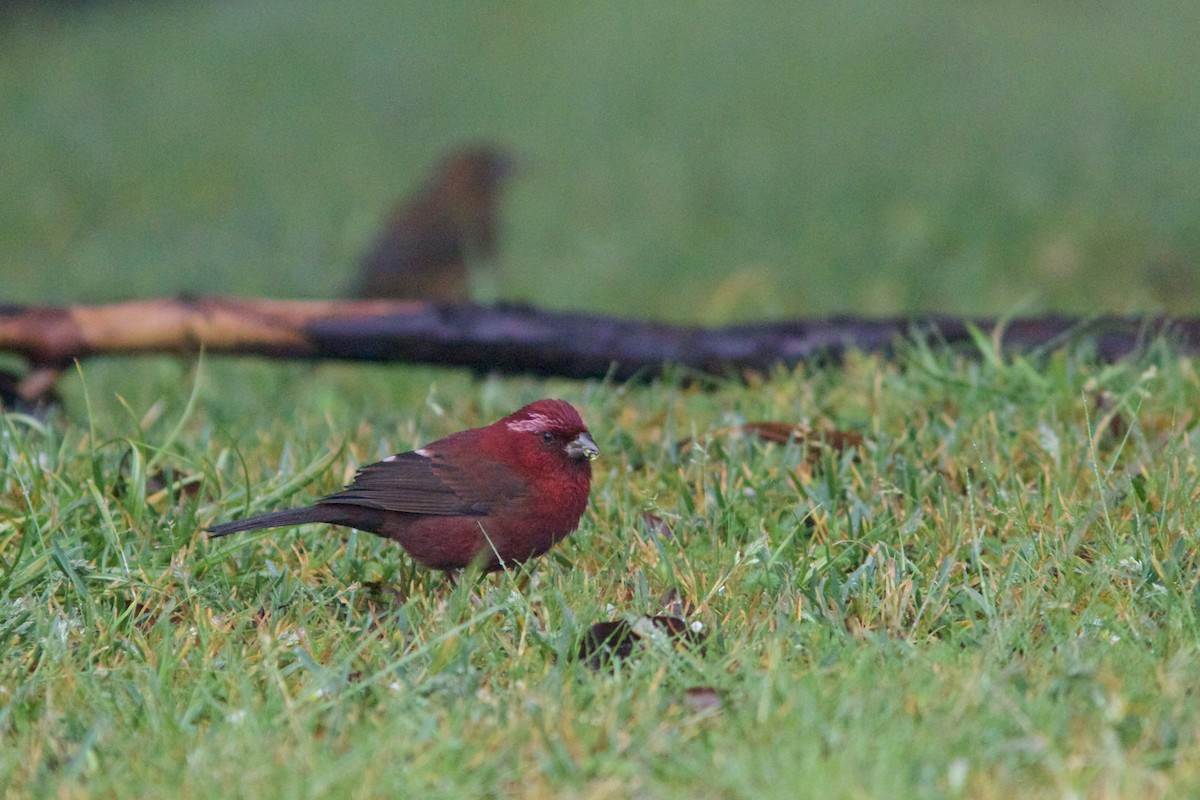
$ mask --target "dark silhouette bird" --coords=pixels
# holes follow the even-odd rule
[[[360,298],[413,299],[453,302],[469,300],[469,260],[495,256],[497,238],[496,205],[501,185],[513,171],[513,161],[504,153],[488,147],[475,147],[457,151],[444,158],[420,193],[399,202],[391,213],[382,231],[361,261],[359,282],[353,293]]]
[[[592,460],[600,454],[577,410],[563,400],[543,399],[530,404],[488,426],[455,433],[415,450],[361,468],[350,485],[306,508],[279,511],[211,527],[210,538],[242,531],[320,522],[348,526],[397,541],[417,562],[436,570],[454,570],[477,564],[487,572],[540,556],[577,527],[588,502]]]

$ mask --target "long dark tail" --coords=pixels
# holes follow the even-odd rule
[[[278,511],[217,525],[208,529],[208,538],[216,538],[243,531],[290,526],[320,522],[336,522],[337,515],[327,506],[316,505],[303,508]]]

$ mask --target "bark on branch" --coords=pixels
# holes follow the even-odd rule
[[[880,352],[914,336],[952,345],[970,343],[974,327],[1006,348],[1033,349],[1090,340],[1101,358],[1112,360],[1136,351],[1149,339],[1163,335],[1185,354],[1200,351],[1200,320],[1103,316],[1090,319],[1057,316],[996,320],[940,317],[876,319],[852,317],[743,324],[712,328],[654,323],[517,306],[440,305],[422,302],[366,301],[295,301],[211,296],[137,301],[107,305],[58,307],[0,306],[0,351],[22,355],[33,368],[61,366],[94,355],[197,352],[293,359],[331,359],[420,363],[573,378],[656,376],[669,364],[717,376],[763,370],[819,357],[837,358],[848,349]]]

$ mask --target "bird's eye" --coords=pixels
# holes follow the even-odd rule
[[[547,431],[542,434],[542,441],[548,444],[553,442],[555,437],[552,432]]]

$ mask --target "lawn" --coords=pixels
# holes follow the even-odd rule
[[[1200,606],[1196,364],[1157,344],[1133,361],[1105,366],[1088,351],[1001,355],[982,339],[970,354],[920,347],[698,387],[677,376],[639,385],[473,376],[457,370],[208,359],[92,359],[62,379],[65,407],[48,418],[0,415],[0,795],[7,797],[1183,797],[1200,795]],[[343,292],[383,210],[453,144],[481,139],[511,147],[523,165],[503,204],[502,254],[480,275],[481,296],[699,323],[837,313],[1193,312],[1200,302],[1200,53],[1200,14],[1191,3],[1160,1],[1134,6],[1097,3],[606,4],[88,3],[0,10],[0,153],[7,199],[0,206],[0,301],[99,301],[190,291],[326,298]],[[540,396],[561,396],[579,407],[603,453],[580,531],[521,571],[458,583],[415,567],[392,542],[321,525],[205,541],[201,528],[253,510],[301,503],[342,486],[357,466],[497,418]],[[653,631],[631,655],[594,668],[576,655],[591,624],[677,614],[703,641],[693,648]],[[863,436],[847,448],[764,441],[744,425],[762,419]]]

